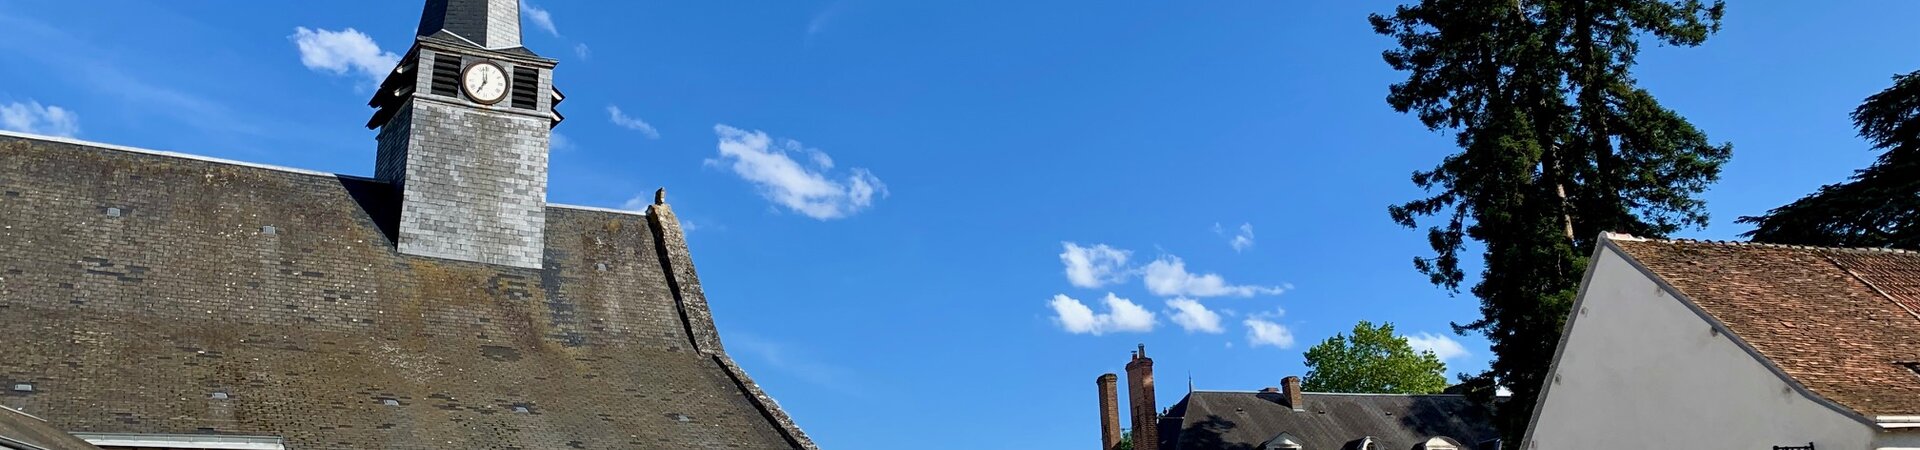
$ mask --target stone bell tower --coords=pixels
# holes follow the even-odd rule
[[[395,238],[400,253],[526,268],[540,268],[544,251],[545,199],[551,129],[563,119],[553,108],[564,99],[551,83],[555,60],[538,56],[520,45],[519,0],[427,0],[414,45],[368,103],[378,109],[366,126],[379,129],[375,179],[394,185],[401,194]]]

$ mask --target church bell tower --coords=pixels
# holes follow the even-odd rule
[[[543,260],[547,173],[551,130],[564,118],[553,109],[564,98],[551,84],[555,60],[539,56],[520,45],[519,0],[427,0],[414,45],[377,91],[369,105],[378,109],[366,126],[379,129],[375,179],[393,185],[401,195],[395,239],[399,251],[406,254],[537,269]]]

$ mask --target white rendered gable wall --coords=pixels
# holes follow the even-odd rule
[[[1886,433],[1800,393],[1723,333],[1714,333],[1712,325],[1609,247],[1602,247],[1592,262],[1593,268],[1559,351],[1550,380],[1529,431],[1529,450],[1561,450],[1607,448],[1752,449],[1815,444],[1818,449],[1875,449],[1901,441],[1920,442],[1912,432]]]

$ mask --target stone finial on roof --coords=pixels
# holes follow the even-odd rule
[[[521,47],[519,0],[427,0],[418,31],[417,36],[428,36],[443,31],[450,32],[488,49],[499,49]]]
[[[659,205],[664,205],[666,193],[663,186],[656,191],[655,196],[654,204]]]

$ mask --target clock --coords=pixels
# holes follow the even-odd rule
[[[468,97],[476,102],[490,105],[498,102],[506,96],[508,85],[505,70],[497,64],[490,62],[478,62],[467,67],[462,75],[462,87]]]

